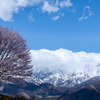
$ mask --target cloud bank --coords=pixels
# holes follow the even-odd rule
[[[34,66],[34,70],[38,70],[36,69],[40,70],[44,68],[47,69],[52,70],[56,69],[57,70],[61,70],[67,73],[67,72],[72,71],[74,71],[76,69],[82,70],[86,72],[87,73],[91,72],[90,73],[90,75],[94,75],[98,74],[96,72],[99,67],[100,70],[100,54],[96,53],[87,53],[82,51],[80,52],[73,52],[69,50],[65,49],[59,49],[54,51],[43,49],[39,50],[31,50],[32,59],[32,63]]]

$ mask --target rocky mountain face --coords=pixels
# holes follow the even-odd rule
[[[75,70],[75,71],[68,74],[68,78],[61,86],[67,87],[65,86],[69,87],[72,87],[77,84],[79,84],[85,81],[90,79],[91,77],[86,73],[81,70]]]
[[[71,87],[75,90],[76,90],[88,85],[93,85],[100,84],[100,76],[96,76],[86,81],[79,84],[74,85],[74,87]]]
[[[33,78],[32,76],[30,79],[30,77],[26,79],[25,80],[30,83],[33,83],[38,85],[44,83],[48,83],[58,86],[66,87],[70,87],[77,86],[78,83],[78,85],[80,84],[89,80],[89,79],[94,80],[91,78],[95,77],[100,76],[100,65],[99,63],[96,67],[96,69],[92,68],[92,65],[91,67],[88,63],[88,65],[85,65],[83,70],[78,69],[72,70],[71,71],[67,69],[65,69],[65,68],[66,67],[62,66],[58,68],[55,66],[50,68],[46,67],[48,68],[41,68],[34,70]],[[93,75],[90,74],[94,73],[93,74]],[[64,67],[64,69],[62,68]]]
[[[70,91],[65,93],[60,97],[56,100],[99,100],[100,98],[100,76],[95,76],[97,77],[94,77],[86,81],[76,85],[70,89],[72,90]]]
[[[78,69],[72,72],[66,73],[66,74],[62,72],[64,71],[59,70],[59,72],[53,71],[55,72],[48,71],[46,70],[45,72],[45,68],[43,71],[43,69],[37,72],[34,72],[34,77],[42,81],[39,82],[42,83],[48,83],[59,86],[66,87],[72,87],[77,84],[79,84],[91,78],[89,75],[81,70],[78,70]]]
[[[66,87],[72,87],[78,84],[82,84],[81,83],[86,81],[96,76],[100,76],[100,64],[97,64],[94,68],[92,65],[88,64],[87,64],[82,68],[84,69],[78,69],[72,70],[66,69],[66,67],[62,65],[50,67],[44,68],[46,67],[42,67],[38,69],[39,68],[35,69],[34,70],[33,78],[32,76],[28,81],[29,82],[36,82],[37,84],[40,83],[38,84],[44,83],[48,83],[59,86]]]

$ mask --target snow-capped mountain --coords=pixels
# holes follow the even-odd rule
[[[75,71],[68,74],[68,79],[60,86],[64,86],[71,87],[77,84],[79,84],[91,78],[89,75],[81,70],[76,69]]]
[[[81,70],[78,70],[78,69],[72,72],[70,72],[66,74],[65,74],[61,71],[59,71],[59,73],[50,72],[46,72],[45,70],[46,69],[42,70],[39,72],[34,72],[34,76],[41,79],[43,82],[44,83],[50,83],[58,86],[62,86],[65,87],[63,86],[70,87],[71,87],[77,84],[79,84],[91,78],[90,77],[90,76]]]
[[[89,85],[100,84],[100,76],[96,76],[86,81],[76,85],[72,88],[77,89],[78,89],[85,86]]]
[[[26,81],[29,83],[33,83],[37,85],[41,84],[42,83],[44,82],[39,78],[34,76],[30,77],[25,78],[25,82]]]
[[[73,52],[69,50],[63,49],[61,49],[53,51],[48,50],[44,49],[40,49],[42,50],[31,50],[32,59],[32,63],[34,66],[34,71],[33,77],[36,77],[32,79],[34,80],[35,79],[38,83],[40,80],[40,83],[49,83],[60,86],[66,86],[71,87],[75,85],[75,84],[79,84],[95,76],[100,76],[100,54],[98,53],[88,53],[81,51],[83,52]]]

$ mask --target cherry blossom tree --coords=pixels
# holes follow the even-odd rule
[[[33,66],[31,64],[31,59],[30,52],[27,46],[26,41],[19,33],[19,30],[18,32],[14,31],[11,29],[5,28],[1,26],[0,27],[0,81],[2,81],[2,80],[11,82],[19,84],[23,82],[23,81],[27,76],[31,76],[33,73],[33,69],[32,71]]]

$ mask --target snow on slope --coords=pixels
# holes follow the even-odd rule
[[[68,74],[68,79],[60,86],[64,86],[71,87],[77,84],[79,84],[85,81],[90,79],[91,77],[86,73],[81,70],[76,69],[76,70]]]
[[[41,79],[44,82],[48,82],[57,85],[62,85],[66,84],[71,81],[72,85],[75,84],[80,83],[86,80],[90,79],[90,77],[92,77],[100,75],[100,54],[96,53],[88,53],[81,51],[83,52],[73,52],[69,50],[65,49],[60,49],[53,51],[48,50],[44,49],[40,49],[42,50],[31,50],[32,59],[32,63],[34,66],[34,76]],[[76,74],[73,74],[74,73]],[[71,75],[72,74],[74,75]]]

